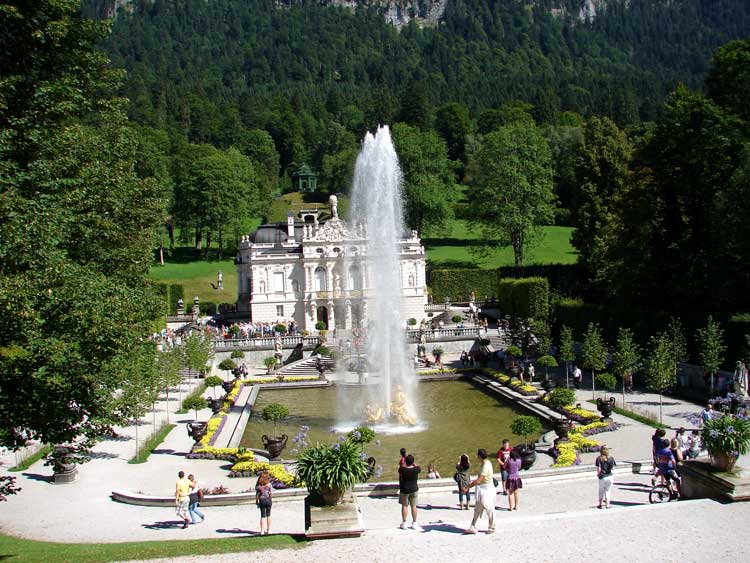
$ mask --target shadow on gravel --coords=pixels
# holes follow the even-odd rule
[[[185,457],[187,454],[184,452],[179,452],[172,449],[164,448],[160,448],[162,449],[156,449],[152,451],[152,456],[153,454],[162,455],[171,455]]]
[[[53,481],[53,477],[50,475],[45,475],[32,473],[28,473],[24,472],[21,475],[27,478],[38,481],[51,483]]]
[[[108,452],[93,452],[88,455],[92,459],[111,459],[120,458],[119,454],[112,453]]]
[[[658,401],[628,401],[628,404],[634,405],[660,406]],[[661,406],[673,406],[681,403],[675,402],[664,401]]]
[[[616,506],[642,506],[648,504],[648,502],[642,502],[644,503],[636,502],[631,502],[623,501],[611,500],[609,505]]]
[[[460,528],[455,525],[447,523],[439,522],[441,523],[435,523],[427,524],[422,526],[425,532],[433,532],[431,531],[459,534],[465,534],[465,528]]]
[[[147,529],[154,530],[160,530],[169,529],[182,528],[184,522],[181,520],[176,520],[174,521],[165,521],[155,522],[151,524],[142,524],[142,527]]]
[[[455,506],[451,505],[452,506],[443,506],[427,504],[428,505],[418,505],[418,509],[421,510],[428,510],[426,511],[433,510],[458,510]]]

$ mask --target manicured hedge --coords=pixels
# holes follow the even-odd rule
[[[487,296],[497,298],[502,313],[527,318],[546,318],[549,311],[549,283],[544,277],[498,279],[499,270],[446,269],[432,271],[431,286],[434,303],[443,302],[446,296],[452,301],[468,300],[473,290],[478,300]]]
[[[172,315],[176,314],[177,302],[180,298],[184,300],[184,286],[180,284],[157,284],[157,292],[163,299],[166,315]]]
[[[498,293],[501,303],[501,309],[504,313],[523,318],[547,318],[549,311],[549,284],[546,278],[538,277],[531,278],[511,279],[500,279],[498,285]]]
[[[471,292],[474,291],[477,299],[482,299],[486,296],[497,296],[497,270],[465,269],[441,269],[432,271],[430,284],[434,303],[443,303],[447,296],[452,302],[469,300]]]

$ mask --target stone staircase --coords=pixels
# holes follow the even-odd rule
[[[275,372],[276,375],[291,376],[318,376],[319,374],[317,367],[317,358],[312,356],[289,364],[283,367]],[[321,359],[324,365],[326,365],[329,370],[333,368],[333,359],[328,356],[321,356]]]

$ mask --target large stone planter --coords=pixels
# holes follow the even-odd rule
[[[570,420],[566,419],[558,419],[553,422],[553,427],[557,435],[560,440],[565,442],[569,441]]]
[[[191,437],[197,445],[206,434],[207,430],[207,422],[202,422],[195,421],[193,422],[187,422],[187,434]]]
[[[711,465],[724,472],[732,472],[739,456],[733,455],[727,452],[716,452],[711,454]]]
[[[53,478],[53,482],[56,484],[65,484],[75,482],[78,478],[77,465],[68,459],[67,455],[70,453],[70,449],[66,446],[61,446],[59,445],[54,447],[53,456],[55,460],[53,466],[54,473]]]
[[[597,409],[601,414],[603,420],[607,420],[611,417],[615,404],[615,398],[611,396],[608,400],[604,400],[601,398],[597,398]]]
[[[523,470],[527,470],[531,468],[535,462],[536,458],[536,453],[534,445],[521,444],[513,448],[518,452],[521,457],[522,464],[521,469]]]
[[[288,437],[285,433],[280,437],[270,437],[264,434],[262,437],[264,447],[269,453],[270,459],[277,459],[281,454],[287,443]]]

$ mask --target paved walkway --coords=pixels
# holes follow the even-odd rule
[[[497,561],[513,544],[513,561],[560,561],[566,558],[603,557],[612,560],[664,558],[664,553],[679,553],[681,560],[706,561],[708,550],[700,541],[705,537],[717,562],[732,549],[721,538],[744,537],[743,523],[750,514],[750,504],[723,505],[710,501],[687,501],[665,507],[650,507],[647,500],[648,475],[617,474],[613,507],[610,511],[596,511],[596,482],[593,470],[576,480],[546,482],[531,479],[523,489],[519,513],[497,512],[500,533],[493,536],[463,537],[462,532],[470,520],[470,513],[458,511],[452,488],[422,494],[420,514],[425,533],[397,530],[399,509],[395,498],[362,498],[361,503],[367,535],[357,540],[320,541],[292,554],[282,551],[263,553],[263,561],[286,561],[294,559],[393,561],[409,549],[410,559],[441,561],[455,557]],[[9,499],[0,512],[0,530],[9,534],[41,540],[68,542],[110,542],[244,536],[257,530],[258,516],[254,506],[205,508],[208,521],[181,531],[172,508],[137,507],[114,502],[108,497],[113,488],[158,495],[171,495],[178,469],[195,473],[202,487],[225,486],[235,493],[252,488],[255,479],[231,479],[227,475],[228,462],[184,459],[192,444],[183,425],[194,418],[192,414],[170,416],[178,425],[146,464],[131,465],[126,462],[134,455],[133,427],[122,429],[120,439],[105,441],[96,446],[94,460],[80,467],[80,479],[71,485],[53,485],[48,481],[52,471],[40,461],[17,477],[23,492]],[[598,442],[610,444],[614,457],[620,461],[649,459],[651,428],[615,415],[615,419],[624,425],[620,431],[596,435]],[[273,528],[276,533],[303,533],[304,514],[302,501],[279,501],[274,505]],[[701,407],[670,397],[664,401],[665,422],[675,427],[685,425],[685,417]],[[644,409],[658,409],[658,396],[638,393],[628,396],[628,403]],[[171,394],[169,403],[162,401],[157,405],[157,424],[179,405],[176,393]],[[576,396],[588,409],[591,392],[582,390]],[[238,555],[221,558],[204,558],[200,561],[239,561]],[[540,454],[537,468],[551,464],[550,457]],[[662,538],[644,551],[644,542],[658,535]],[[467,550],[480,544],[493,553]],[[674,549],[660,542],[667,540],[675,536]],[[584,463],[591,463],[596,454],[584,454]],[[210,410],[198,412],[201,420],[209,418]],[[674,550],[688,545],[693,551]],[[505,498],[498,495],[498,504],[504,504]],[[750,468],[747,458],[739,462]]]

